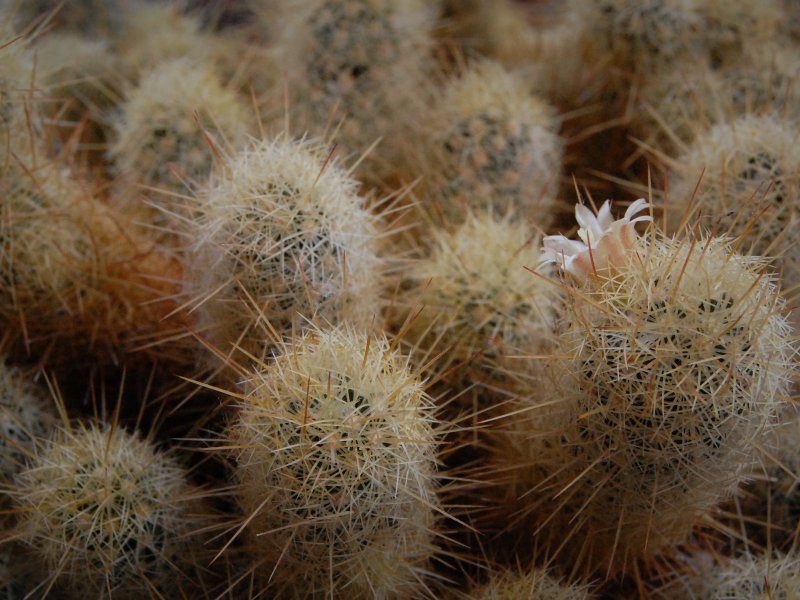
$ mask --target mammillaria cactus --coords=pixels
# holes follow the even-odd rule
[[[25,377],[22,371],[0,362],[0,483],[4,484],[11,481],[16,473],[24,466],[26,457],[32,454],[35,441],[44,437],[55,424],[54,414],[48,407],[46,394]]]
[[[284,137],[254,145],[234,158],[210,190],[198,200],[199,220],[191,225],[195,243],[189,260],[190,290],[197,298],[198,329],[226,354],[234,344],[258,357],[280,338],[306,326],[307,319],[333,323],[346,322],[363,326],[368,325],[378,305],[382,262],[377,253],[377,219],[369,213],[357,191],[358,185],[335,159],[330,160],[325,147],[314,141],[294,141]]]
[[[206,184],[214,165],[214,150],[207,136],[211,136],[222,152],[238,151],[240,144],[244,144],[248,129],[247,109],[235,92],[224,87],[212,65],[184,58],[161,63],[146,75],[131,92],[123,104],[121,118],[115,123],[116,139],[109,150],[122,181],[161,188],[167,193],[185,195],[191,188]]]
[[[88,595],[115,598],[172,597],[187,585],[189,571],[199,550],[197,532],[205,524],[198,511],[198,492],[189,485],[186,472],[173,457],[157,450],[152,442],[117,427],[80,424],[43,443],[26,469],[17,476],[12,493],[19,510],[18,539],[28,550],[38,571],[41,590],[54,586],[70,598],[84,598]]]
[[[594,54],[607,53],[615,67],[633,73],[651,75],[656,72],[662,72],[676,60],[702,51],[703,20],[701,10],[702,0],[647,0],[643,2],[628,0],[592,0],[575,4],[586,24],[586,35]]]
[[[396,132],[397,123],[403,120],[397,115],[414,115],[414,107],[422,107],[417,94],[429,63],[432,46],[431,32],[436,3],[410,0],[400,3],[389,0],[281,0],[263,16],[277,28],[277,45],[280,50],[280,62],[291,75],[295,114],[300,123],[294,129],[320,136],[327,127],[334,128],[341,121],[334,140],[343,146],[345,154],[356,156],[367,150],[381,136],[385,137]]]
[[[754,462],[754,444],[779,423],[779,415],[788,396],[794,370],[796,349],[774,278],[764,272],[764,260],[736,254],[727,240],[710,237],[687,241],[658,237],[654,232],[637,239],[630,216],[616,222],[602,216],[584,215],[584,236],[589,244],[550,239],[554,258],[567,269],[570,291],[550,372],[552,386],[544,413],[557,412],[557,418],[548,420],[535,413],[542,394],[530,399],[529,436],[530,448],[517,444],[526,457],[520,461],[535,476],[526,493],[526,510],[554,544],[569,531],[566,546],[581,568],[615,573],[631,569],[635,560],[653,556],[663,547],[683,541],[695,523],[706,518],[718,502],[734,493]],[[580,246],[569,257],[570,243]]]
[[[409,276],[414,283],[408,289],[405,301],[410,311],[425,306],[411,323],[407,339],[424,351],[434,353],[447,350],[448,360],[455,364],[463,362],[466,379],[500,385],[508,384],[507,378],[523,366],[525,361],[507,358],[508,355],[545,355],[551,341],[551,331],[555,322],[555,287],[543,279],[529,276],[524,267],[534,268],[540,261],[540,237],[532,234],[526,225],[514,223],[512,216],[500,217],[484,214],[468,216],[466,222],[453,232],[438,229],[431,232],[433,249],[431,255],[413,266]]]
[[[252,555],[260,573],[271,574],[270,589],[283,598],[326,598],[345,593],[354,598],[403,598],[425,593],[424,577],[433,549],[433,522],[437,508],[434,455],[436,443],[431,400],[423,390],[421,381],[408,370],[407,360],[392,350],[385,338],[364,335],[348,329],[314,330],[283,347],[283,352],[245,382],[238,413],[223,444],[236,460],[237,493],[252,543]]]
[[[125,33],[118,37],[115,44],[122,69],[132,80],[136,80],[163,63],[182,58],[187,59],[194,65],[215,63],[222,49],[219,38],[207,31],[203,31],[199,17],[193,14],[186,14],[177,2],[163,3],[142,2],[131,5],[125,12]],[[213,90],[208,90],[208,97],[213,97]]]
[[[529,216],[542,228],[550,224],[560,175],[563,144],[557,133],[559,123],[552,108],[544,101],[530,94],[523,79],[494,62],[484,61],[473,65],[446,86],[436,107],[429,116],[426,128],[430,154],[425,156],[429,186],[448,220],[459,222],[468,209],[493,211],[501,215],[513,210],[518,214]]]
[[[695,574],[683,577],[663,593],[657,593],[653,596],[659,600],[791,600],[800,597],[800,562],[795,555],[756,555],[748,553],[733,560],[724,560]]]
[[[783,270],[783,287],[789,289],[800,283],[800,239],[797,226],[800,206],[800,155],[795,142],[799,130],[793,121],[769,114],[764,116],[743,116],[732,122],[721,123],[698,136],[682,156],[668,163],[675,170],[670,182],[667,209],[668,226],[675,231],[682,221],[699,220],[702,225],[723,234],[739,237],[738,243],[743,252],[775,256],[777,266]]]

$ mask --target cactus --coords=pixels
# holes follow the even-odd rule
[[[493,210],[500,214],[514,210],[519,214],[531,216],[540,227],[546,227],[551,220],[561,167],[563,144],[557,133],[559,124],[554,110],[543,101],[530,95],[523,80],[494,62],[484,61],[472,65],[460,77],[447,84],[426,128],[432,156],[425,156],[429,171],[430,184],[440,195],[445,216],[452,221],[463,219],[464,207],[480,210]]]
[[[733,110],[732,89],[725,74],[712,68],[706,60],[688,60],[680,62],[675,68],[660,75],[646,80],[639,91],[639,99],[643,105],[642,109],[632,115],[631,130],[657,151],[668,153],[679,152],[698,135],[716,123],[726,118]]]
[[[46,394],[26,378],[20,370],[0,362],[0,483],[9,483],[25,464],[26,456],[32,455],[35,440],[45,437],[55,424],[55,418],[48,405]]]
[[[82,141],[102,146],[107,136],[106,129],[108,125],[107,114],[121,97],[121,81],[117,74],[118,62],[115,55],[111,53],[108,42],[100,40],[91,40],[72,33],[54,33],[38,39],[34,47],[40,81],[48,88],[47,100],[40,103],[42,110],[49,121],[64,128],[64,137],[68,137],[84,118],[88,117],[88,129],[82,136]]]
[[[607,222],[602,218],[584,219],[582,233],[592,247],[568,257],[554,248],[570,241],[546,238],[545,243],[570,275],[573,288],[563,314],[563,325],[549,370],[551,384],[546,401],[540,385],[528,400],[527,445],[517,442],[522,475],[529,478],[527,484],[515,483],[526,491],[524,512],[535,520],[543,535],[575,559],[576,569],[603,570],[609,574],[629,571],[637,559],[651,557],[664,547],[684,541],[697,521],[708,518],[716,504],[735,492],[755,460],[753,445],[778,424],[796,366],[796,347],[773,278],[764,272],[764,259],[737,255],[725,239],[707,238],[687,242],[655,236],[635,237],[629,213],[622,222]],[[585,251],[598,262],[580,269]]]
[[[103,362],[118,361],[120,352],[128,351],[132,338],[161,331],[163,324],[159,321],[170,309],[169,302],[153,302],[170,292],[169,275],[175,264],[137,226],[96,198],[89,186],[74,179],[58,164],[44,157],[22,155],[24,141],[17,146],[20,153],[4,158],[0,166],[0,186],[2,201],[0,229],[0,318],[9,355],[40,356],[58,340],[60,351],[51,357],[75,367],[87,360]]]
[[[347,328],[311,331],[285,347],[273,362],[252,374],[240,395],[239,412],[223,444],[236,460],[237,497],[244,513],[253,548],[258,573],[271,574],[269,585],[278,598],[328,598],[346,594],[354,598],[405,598],[425,594],[426,565],[432,554],[434,512],[437,508],[434,455],[436,442],[430,401],[419,379],[408,370],[407,360],[395,352],[384,337],[373,338]]]
[[[213,67],[204,63],[195,63],[188,59],[175,59],[161,64],[147,74],[122,105],[122,115],[115,124],[116,138],[109,151],[119,174],[125,182],[132,182],[161,188],[166,192],[186,194],[188,188],[205,184],[214,166],[214,152],[203,130],[208,131],[223,153],[242,145],[248,132],[247,109],[233,90],[224,89]]]
[[[191,236],[196,240],[187,263],[190,292],[197,297],[198,330],[226,354],[234,343],[253,356],[262,356],[278,339],[306,326],[306,318],[329,323],[347,322],[367,326],[378,308],[382,262],[376,253],[377,221],[365,208],[356,183],[336,160],[326,161],[326,149],[314,141],[293,141],[283,137],[257,144],[234,157],[213,187],[198,202],[199,219],[191,224]]]
[[[184,13],[176,3],[164,4],[145,3],[133,5],[125,14],[125,32],[117,40],[115,44],[123,71],[134,81],[162,63],[175,59],[186,58],[194,64],[202,63],[211,64],[219,61],[222,48],[220,39],[212,33],[202,30],[202,25],[198,16]],[[209,91],[207,97],[213,97],[213,92]]]
[[[414,282],[407,290],[405,302],[412,311],[421,305],[425,308],[412,322],[407,338],[420,348],[435,354],[447,349],[447,360],[454,364],[465,362],[469,381],[485,380],[493,385],[508,386],[509,374],[520,374],[526,361],[507,358],[506,355],[540,355],[546,353],[555,321],[555,288],[550,283],[525,272],[525,266],[534,267],[540,263],[540,241],[525,225],[514,223],[512,217],[499,218],[489,215],[471,216],[456,231],[432,230],[432,254],[414,266],[409,278]]]
[[[347,154],[357,155],[365,151],[381,136],[397,135],[397,125],[423,107],[417,94],[429,63],[432,44],[431,32],[436,3],[411,0],[400,3],[389,0],[308,0],[301,2],[282,0],[276,3],[275,13],[267,11],[263,18],[274,21],[277,31],[278,61],[291,75],[293,119],[300,121],[298,130],[320,136],[328,123],[337,127],[335,138]]]
[[[586,24],[586,38],[589,42],[592,55],[608,55],[613,65],[626,72],[649,76],[665,71],[678,60],[689,55],[703,55],[704,20],[700,9],[703,0],[647,0],[643,2],[628,0],[591,0],[575,4]]]
[[[525,599],[536,600],[589,600],[594,597],[590,592],[589,586],[569,584],[564,583],[547,574],[544,570],[535,569],[524,575],[511,572],[496,576],[488,583],[467,595],[468,600],[521,600]]]
[[[800,239],[797,232],[800,176],[800,155],[795,144],[798,128],[793,122],[771,115],[761,116],[744,116],[730,123],[721,123],[698,137],[684,155],[669,163],[675,170],[670,182],[667,209],[668,225],[675,231],[682,220],[697,218],[704,227],[740,238],[738,242],[745,252],[777,256],[776,266],[783,271],[783,286],[788,289],[800,284]],[[687,215],[691,202],[695,215]]]
[[[701,0],[698,7],[703,19],[705,40],[712,63],[716,65],[726,65],[735,64],[755,48],[777,37],[780,30],[783,14],[780,0],[766,0],[755,2],[751,0]]]
[[[69,598],[108,597],[118,598],[175,597],[186,584],[185,578],[199,551],[196,531],[204,524],[198,513],[198,492],[188,484],[186,472],[173,457],[156,449],[153,443],[118,427],[81,424],[58,435],[42,445],[27,468],[18,475],[12,493],[19,511],[18,539],[29,551],[39,571],[41,586],[45,589],[52,584]]]
[[[640,91],[640,98],[645,103],[644,111],[635,111],[631,125],[635,133],[657,149],[671,155],[684,152],[696,137],[703,137],[712,126],[742,119],[746,115],[767,117],[772,113],[779,115],[793,113],[800,105],[800,96],[794,84],[800,68],[793,49],[765,42],[747,51],[747,56],[733,63],[715,67],[705,58],[683,61],[672,70],[646,80]]]

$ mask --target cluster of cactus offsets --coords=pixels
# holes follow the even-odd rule
[[[800,599],[800,432],[797,407],[800,166],[800,11],[791,0],[0,0],[0,598],[369,599],[679,600]]]
[[[152,443],[122,429],[91,424],[61,431],[36,452],[33,461],[17,476],[12,494],[19,510],[18,538],[25,551],[30,551],[37,572],[29,574],[44,589],[54,586],[70,598],[84,598],[87,594],[118,598],[140,598],[150,592],[175,597],[190,574],[186,569],[199,563],[193,554],[202,551],[202,541],[198,534],[203,524],[197,508],[199,493],[188,484],[186,472],[173,458],[157,450]]]
[[[342,589],[355,598],[402,598],[425,592],[424,578],[433,555],[434,521],[437,511],[435,460],[436,434],[433,424],[431,399],[424,391],[421,381],[408,370],[407,360],[393,351],[385,337],[372,338],[349,329],[313,330],[282,349],[271,364],[254,372],[239,397],[240,410],[223,442],[227,452],[232,452],[236,460],[237,497],[244,513],[256,572],[268,575],[278,597],[297,598],[329,597]],[[261,564],[276,565],[272,573]]]

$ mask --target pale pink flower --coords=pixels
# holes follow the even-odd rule
[[[611,214],[609,201],[604,202],[596,216],[589,208],[581,204],[576,205],[576,219],[580,227],[578,231],[579,240],[571,240],[562,235],[546,236],[543,241],[544,249],[542,254],[543,264],[555,263],[562,269],[578,279],[584,280],[590,275],[604,271],[610,267],[623,261],[627,252],[634,246],[638,236],[635,229],[635,223],[653,220],[651,216],[647,215],[635,217],[635,215],[651,205],[643,198],[637,200],[630,205],[622,219],[614,220]]]

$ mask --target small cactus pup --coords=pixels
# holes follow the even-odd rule
[[[630,125],[633,134],[655,151],[668,155],[683,151],[692,140],[715,123],[723,120],[734,111],[733,93],[727,79],[721,72],[715,69],[704,59],[688,59],[679,63],[671,70],[643,82],[637,99],[641,108],[633,113]]]
[[[534,569],[524,574],[508,572],[492,577],[488,583],[466,594],[465,600],[590,600],[594,597],[589,586],[565,583],[550,575],[542,569]]]
[[[423,153],[425,165],[419,166],[426,178],[423,184],[438,202],[448,222],[462,222],[467,209],[493,211],[501,215],[511,211],[533,218],[538,225],[545,227],[550,223],[558,190],[564,144],[558,135],[559,122],[554,109],[544,101],[531,95],[524,80],[495,62],[481,61],[471,65],[459,76],[448,83],[425,125],[427,153]]]
[[[412,314],[422,309],[410,322],[406,340],[432,356],[444,351],[447,359],[436,368],[444,370],[463,363],[453,374],[454,378],[475,382],[482,381],[497,389],[513,390],[514,385],[525,381],[524,365],[535,361],[513,359],[509,355],[541,355],[547,353],[556,317],[557,293],[551,282],[526,272],[525,267],[533,268],[541,262],[541,240],[528,226],[516,222],[512,216],[500,217],[485,214],[469,215],[464,223],[453,232],[437,229],[431,231],[433,249],[430,256],[412,265],[408,277],[411,283],[403,299],[404,308]]]
[[[565,270],[568,295],[553,356],[554,394],[571,419],[553,441],[568,457],[528,495],[531,512],[538,512],[541,532],[555,544],[562,544],[578,570],[603,572],[608,575],[630,572],[636,560],[654,557],[662,548],[683,542],[697,522],[713,523],[712,512],[719,502],[735,493],[754,465],[757,445],[780,424],[796,371],[797,348],[774,277],[765,271],[766,259],[736,254],[729,240],[711,237],[688,240],[664,238],[651,230],[643,237],[636,236],[633,217],[648,205],[642,199],[631,205],[624,219],[612,221],[606,204],[597,218],[585,208],[578,213],[582,243],[557,236],[544,239],[551,258]]]
[[[197,202],[198,219],[190,224],[190,237],[196,240],[187,259],[187,275],[199,332],[225,354],[235,346],[255,357],[263,357],[277,340],[307,326],[308,320],[331,323],[349,322],[356,326],[368,326],[380,306],[380,283],[384,261],[377,255],[378,217],[370,214],[358,192],[358,185],[323,145],[311,140],[295,141],[284,136],[252,145],[232,159]]]
[[[55,416],[48,402],[47,394],[26,377],[23,371],[7,365],[0,358],[0,484],[5,485],[25,466],[26,458],[33,455],[35,440],[44,438],[55,425]]]
[[[130,350],[133,338],[162,331],[161,320],[170,309],[165,302],[156,302],[177,291],[164,281],[173,275],[174,262],[124,214],[117,213],[96,197],[90,185],[73,178],[60,165],[44,156],[23,156],[21,152],[0,159],[0,184],[2,213],[0,219],[0,321],[10,357],[47,357],[47,362],[69,363],[72,369],[88,360],[95,362],[118,362],[120,355]],[[14,146],[14,139],[29,139],[19,135],[12,139],[12,147],[22,148],[24,143]],[[59,352],[51,352],[56,343]]]
[[[438,510],[435,456],[437,441],[430,397],[425,392],[421,380],[408,369],[408,360],[397,353],[383,336],[371,337],[348,328],[313,330],[285,345],[273,361],[252,373],[239,394],[239,412],[229,429],[223,445],[236,461],[237,498],[244,514],[256,574],[269,578],[268,589],[281,598],[383,598],[428,597],[425,579],[434,550],[434,517]]]
[[[783,287],[787,290],[800,284],[800,234],[797,227],[800,222],[800,152],[795,141],[800,132],[795,121],[769,114],[764,116],[749,115],[719,124],[698,136],[683,155],[666,163],[672,170],[667,203],[667,223],[670,230],[677,231],[683,223],[698,220],[706,228],[739,238],[737,242],[744,252],[776,257],[776,267],[783,272]]]
[[[235,92],[224,87],[211,64],[183,59],[175,59],[160,64],[152,70],[132,89],[121,106],[121,114],[115,124],[116,138],[110,148],[110,154],[122,183],[158,188],[164,192],[156,200],[166,203],[172,211],[181,203],[181,198],[193,189],[205,184],[214,166],[214,153],[231,153],[244,144],[249,131],[247,107]],[[168,220],[165,214],[153,216],[159,225]]]
[[[26,469],[19,473],[12,490],[19,518],[16,537],[30,555],[33,568],[39,570],[39,593],[52,587],[68,598],[102,597],[139,599],[144,598],[179,597],[188,590],[190,572],[202,545],[198,532],[205,522],[198,509],[199,492],[188,484],[187,473],[174,457],[157,449],[152,442],[122,428],[93,424],[79,424],[42,443]]]
[[[403,122],[416,117],[426,107],[419,93],[432,60],[432,30],[438,2],[379,0],[280,0],[262,16],[276,26],[278,61],[290,75],[291,105],[296,130],[319,136],[328,128],[348,156],[359,156],[382,137],[384,141],[370,158],[370,170],[390,168],[391,143]]]

